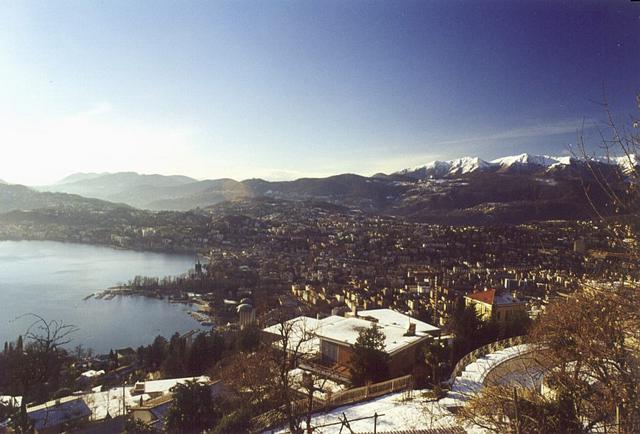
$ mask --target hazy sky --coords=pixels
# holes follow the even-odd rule
[[[528,1],[268,1],[50,1],[0,1],[0,178],[12,182],[43,185],[76,171],[135,171],[147,173],[183,174],[201,178],[222,177],[284,179],[349,172],[368,174],[388,172],[434,160],[474,154],[487,159],[521,152],[563,154],[584,117],[590,125],[604,117],[599,106],[604,88],[618,115],[633,113],[635,95],[640,89],[640,3],[626,0]]]

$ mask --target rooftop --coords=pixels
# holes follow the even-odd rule
[[[358,317],[341,318],[341,321],[337,321],[325,327],[316,334],[320,337],[337,342],[354,345],[361,329],[370,327],[375,323],[385,335],[385,352],[391,354],[417,342],[421,341],[437,332],[439,328],[429,324],[412,318],[407,315],[388,309],[358,311]],[[409,328],[410,323],[415,325],[415,333],[409,336],[405,336]]]
[[[516,304],[522,302],[514,297],[513,297],[511,293],[505,291],[503,292],[499,292],[494,289],[488,289],[490,290],[476,292],[465,296],[468,298],[488,304],[493,305],[501,305]]]
[[[65,423],[91,416],[92,412],[81,397],[71,396],[48,402],[44,404],[27,408],[27,416],[34,424],[35,430],[41,430],[59,425]]]
[[[22,398],[21,396],[0,395],[0,406],[12,407],[16,408],[21,406]]]
[[[324,328],[344,319],[343,317],[333,315],[322,319],[318,319],[304,316],[297,317],[284,322],[285,327],[289,328],[289,336],[288,349],[291,350],[297,349],[297,353],[312,355],[318,353],[319,349],[319,340],[317,336]],[[277,336],[281,336],[281,324],[279,323],[263,329],[264,332]],[[275,345],[281,345],[281,342],[276,340]]]
[[[290,329],[289,349],[298,348],[298,352],[312,355],[319,352],[320,337],[333,341],[350,345],[354,344],[361,329],[370,327],[374,323],[385,333],[385,350],[391,354],[407,346],[422,340],[438,332],[439,328],[427,323],[417,320],[399,312],[389,309],[375,309],[358,312],[358,317],[344,317],[333,315],[322,319],[318,319],[302,316],[294,318],[285,322]],[[281,325],[277,324],[263,330],[274,335],[280,335]],[[415,325],[415,333],[410,336],[405,336],[409,328],[410,323]]]
[[[188,382],[209,383],[211,379],[207,376],[202,376],[198,377],[192,377],[178,378],[158,380],[139,382],[135,384],[134,392],[139,393],[153,394],[154,393],[166,393],[170,391],[178,384],[184,384]]]

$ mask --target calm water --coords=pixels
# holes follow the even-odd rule
[[[28,327],[33,318],[16,318],[24,313],[35,313],[49,320],[60,320],[79,327],[70,346],[81,344],[100,353],[108,352],[112,348],[149,344],[158,334],[168,337],[177,331],[182,333],[201,326],[189,316],[187,306],[143,297],[116,297],[111,300],[82,299],[87,295],[127,281],[136,275],[159,276],[182,274],[193,266],[193,258],[189,256],[116,250],[104,247],[52,242],[28,241],[0,241],[0,344],[8,340],[13,340]]]

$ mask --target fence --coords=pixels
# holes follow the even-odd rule
[[[312,412],[328,411],[329,409],[377,397],[388,393],[397,392],[413,388],[413,379],[412,375],[407,375],[378,383],[371,384],[364,386],[350,389],[334,394],[329,394],[325,400],[321,400],[316,398],[312,399]],[[272,410],[265,413],[252,419],[251,425],[253,426],[252,432],[261,432],[265,431],[269,428],[284,423],[284,407],[276,410]],[[308,399],[301,399],[292,403],[294,413],[301,414],[305,413],[308,409]]]
[[[349,371],[342,372],[332,367],[327,367],[326,365],[317,362],[313,360],[305,360],[300,362],[298,366],[302,369],[318,373],[323,378],[327,378],[339,382],[349,382],[349,377],[345,372]]]
[[[503,349],[509,347],[522,344],[524,343],[524,336],[517,336],[514,337],[498,341],[482,346],[467,354],[457,362],[449,379],[449,383],[453,384],[455,378],[459,376],[467,365],[486,355]]]
[[[352,403],[380,396],[389,393],[396,392],[408,389],[413,386],[413,379],[411,375],[405,375],[405,376],[392,379],[382,382],[363,386],[346,390],[327,397],[325,402],[325,406],[339,406]]]

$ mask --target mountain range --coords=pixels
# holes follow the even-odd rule
[[[598,158],[592,157],[587,160],[570,156],[557,157],[544,155],[533,155],[525,153],[517,155],[503,157],[490,161],[486,161],[476,157],[466,157],[445,161],[433,161],[425,165],[416,167],[412,169],[404,169],[393,174],[396,175],[404,175],[415,179],[432,178],[451,178],[481,172],[518,173],[541,173],[551,171],[561,171],[567,169],[587,166],[586,160],[590,164],[605,167],[610,166],[619,167],[623,172],[627,172],[638,165],[635,155],[609,158],[603,157]]]
[[[79,195],[62,193],[46,192],[40,192],[26,186],[4,183],[0,183],[0,213],[5,213],[18,210],[30,210],[46,208],[55,208],[59,209],[70,208],[79,208],[98,211],[119,207],[124,207],[129,208],[129,205],[117,204],[97,199],[83,197]]]
[[[589,164],[572,157],[556,157],[522,154],[486,161],[474,156],[445,161],[435,161],[415,168],[402,170],[389,174],[377,174],[371,177],[349,174],[274,182],[257,179],[238,181],[230,179],[198,180],[184,176],[143,175],[132,172],[110,173],[84,173],[74,174],[52,185],[30,189],[26,187],[0,184],[0,212],[38,207],[59,206],[66,203],[94,207],[106,201],[144,209],[185,211],[196,208],[206,208],[230,200],[249,200],[262,197],[290,200],[314,200],[372,213],[401,216],[416,221],[459,224],[482,224],[498,222],[519,222],[535,220],[584,218],[594,215],[585,191],[589,191],[589,198],[599,206],[606,207],[606,198],[598,188],[597,175],[618,183],[631,170],[636,168],[635,159],[592,159]],[[84,198],[100,199],[83,203]]]

